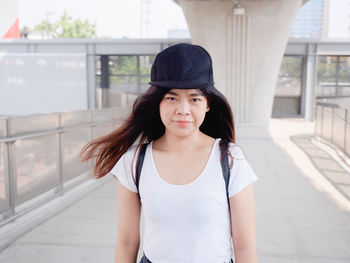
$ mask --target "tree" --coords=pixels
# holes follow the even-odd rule
[[[48,34],[53,38],[91,38],[96,37],[95,26],[96,25],[92,24],[87,20],[82,21],[81,19],[77,19],[73,20],[72,16],[68,15],[67,11],[65,9],[63,14],[59,20],[52,23],[47,22],[49,21],[44,20],[39,24],[34,27],[34,30],[42,33],[43,35]]]
[[[40,22],[41,23],[34,26],[34,31],[41,33],[41,34],[44,39],[45,35],[48,39],[50,35],[52,38],[56,38],[56,35],[57,25],[47,22],[49,21],[43,20],[44,21]]]

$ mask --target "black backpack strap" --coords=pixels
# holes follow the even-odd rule
[[[146,150],[148,145],[148,143],[146,143],[141,146],[141,148],[140,153],[137,161],[136,168],[136,185],[138,192],[140,198],[139,187],[140,176],[143,164]]]
[[[219,144],[221,145],[220,149],[222,154],[222,151],[226,151],[223,154],[223,158],[221,162],[222,172],[224,179],[225,183],[226,193],[228,203],[229,211],[230,211],[229,193],[228,188],[229,187],[230,171],[228,159],[228,154],[226,149],[229,147],[223,147],[226,146],[228,143],[228,141],[224,141],[223,143],[224,145]]]

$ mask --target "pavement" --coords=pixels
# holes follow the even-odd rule
[[[340,163],[324,148],[320,147],[312,137],[314,130],[314,123],[298,119],[272,119],[267,127],[248,125],[238,127],[236,132],[237,144],[242,146],[248,160],[259,179],[254,185],[256,204],[258,261],[264,263],[305,263],[350,263],[350,179],[349,168]],[[110,175],[96,181],[91,181],[80,187],[85,189],[78,198],[67,198],[74,200],[29,231],[16,239],[0,252],[0,262],[13,263],[71,263],[114,262],[114,248],[117,229],[116,180]],[[57,200],[43,206],[37,216],[45,214],[46,209],[58,206]],[[13,222],[11,226],[14,230],[19,222]],[[142,249],[139,250],[138,261],[141,255]],[[143,233],[143,223],[141,223],[141,233]]]

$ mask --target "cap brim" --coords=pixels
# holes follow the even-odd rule
[[[170,81],[152,81],[148,84],[155,86],[167,88],[186,89],[197,89],[206,88],[214,85],[214,82],[196,83],[198,82],[188,82]]]

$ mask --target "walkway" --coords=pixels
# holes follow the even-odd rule
[[[237,143],[243,147],[248,159],[259,179],[255,184],[257,215],[257,242],[259,263],[289,263],[293,262],[308,263],[350,263],[350,175],[325,152],[309,141],[314,128],[313,124],[299,119],[272,119],[268,129],[251,126],[240,127],[237,132]],[[0,253],[0,262],[13,263],[26,263],[30,262],[41,263],[80,263],[113,262],[117,222],[116,205],[116,181],[111,177],[102,178],[103,182],[69,207],[51,218],[18,239]]]

